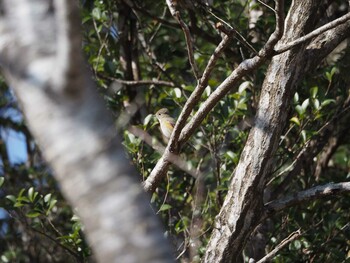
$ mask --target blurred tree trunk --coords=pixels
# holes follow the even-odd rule
[[[8,83],[14,90],[19,100],[30,129],[41,148],[47,161],[52,167],[63,192],[81,217],[84,224],[86,233],[98,262],[173,262],[168,243],[164,239],[161,226],[149,206],[149,199],[141,189],[136,171],[130,165],[120,141],[115,135],[114,122],[103,101],[99,96],[89,77],[81,54],[80,21],[76,1],[64,0],[51,1],[43,0],[27,0],[17,1],[3,0],[1,4],[1,27],[0,64]]]

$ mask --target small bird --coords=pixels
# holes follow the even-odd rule
[[[170,116],[169,113],[168,109],[164,108],[158,110],[155,115],[156,117],[159,121],[161,129],[162,134],[168,139],[170,138],[174,128],[175,124],[175,119]]]

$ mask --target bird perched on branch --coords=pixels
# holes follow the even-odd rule
[[[164,136],[166,139],[170,139],[172,133],[175,125],[175,119],[170,116],[169,113],[168,109],[164,108],[158,110],[155,115],[158,120],[160,124],[161,131]]]

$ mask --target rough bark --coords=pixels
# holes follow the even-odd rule
[[[269,66],[263,86],[254,125],[251,130],[239,162],[234,173],[230,188],[222,208],[216,220],[211,238],[208,244],[204,262],[237,262],[241,257],[241,252],[249,236],[260,221],[263,211],[263,192],[267,175],[273,170],[273,156],[278,144],[279,138],[286,122],[288,109],[290,105],[291,97],[295,92],[298,84],[308,70],[312,69],[311,65],[315,65],[321,61],[322,57],[330,48],[332,40],[326,39],[322,51],[318,51],[318,56],[311,56],[317,53],[307,49],[307,44],[300,45],[280,55],[274,57]],[[319,1],[300,1],[293,1],[286,19],[284,34],[279,44],[283,45],[305,35],[313,29],[316,23],[315,19]],[[333,40],[340,41],[335,34]]]
[[[85,231],[99,262],[173,262],[168,244],[164,239],[160,225],[149,206],[148,198],[140,187],[135,169],[130,166],[119,139],[115,135],[113,119],[96,91],[87,74],[81,54],[81,48],[79,12],[75,1],[65,0],[50,1],[44,0],[29,0],[15,1],[5,0],[1,2],[2,14],[0,28],[1,37],[0,48],[0,62],[8,83],[14,90],[20,102],[31,131],[41,148],[47,161],[52,167],[65,195],[79,214],[85,226]]]

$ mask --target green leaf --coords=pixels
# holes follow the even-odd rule
[[[2,262],[6,263],[11,261],[9,259],[6,255],[2,255],[1,258]]]
[[[305,111],[309,105],[309,99],[307,99],[302,103],[301,107],[302,107],[304,111],[305,113]]]
[[[100,20],[101,18],[101,10],[97,7],[95,7],[92,11],[92,15],[95,19]]]
[[[231,95],[233,99],[238,100],[242,97],[241,96],[239,93],[235,93]]]
[[[6,198],[7,199],[13,202],[14,204],[16,201],[16,197],[13,195],[7,195]]]
[[[299,127],[301,125],[299,119],[297,117],[293,117],[289,120],[292,122],[298,125]]]
[[[26,217],[30,218],[34,218],[39,216],[42,215],[38,212],[32,211],[30,213],[29,211],[26,215]]]
[[[316,98],[318,92],[318,88],[316,85],[314,88],[313,86],[310,90],[310,92],[311,98]]]
[[[172,206],[168,204],[164,204],[160,207],[159,212],[163,211],[168,210],[171,208],[172,208]]]
[[[34,195],[34,189],[32,186],[28,191],[28,197],[31,202]]]
[[[51,199],[52,194],[50,193],[46,195],[45,194],[44,201],[44,202],[48,203]]]
[[[50,202],[49,209],[48,207],[48,212],[52,210],[52,209],[55,205],[57,202],[57,200],[56,199],[52,199]]]
[[[304,143],[305,142],[306,142],[307,139],[306,132],[305,130],[302,130],[301,135]]]
[[[24,204],[20,202],[16,202],[14,205],[14,207],[18,208],[19,207],[23,207],[24,205]]]
[[[242,103],[240,102],[237,106],[238,109],[243,110],[247,110],[247,104],[246,103]]]
[[[193,92],[194,88],[195,87],[191,85],[189,86],[183,86],[183,89],[190,92]]]
[[[208,97],[210,96],[211,92],[211,87],[208,85],[205,89],[204,93],[205,92],[204,94]]]
[[[147,126],[150,121],[153,117],[155,115],[152,114],[150,114],[145,117],[143,125],[146,126]]]
[[[337,68],[336,67],[332,67],[331,71],[330,72],[326,72],[325,75],[326,75],[326,79],[330,82],[332,81],[334,75],[337,71]]]
[[[181,98],[182,93],[180,89],[178,88],[174,88],[173,90],[176,97],[177,98]]]
[[[0,188],[2,186],[5,180],[4,177],[0,177]]]
[[[294,99],[294,103],[298,103],[299,101],[299,94],[297,92],[294,94],[293,101]]]
[[[38,195],[38,194],[39,193],[34,191],[34,187],[31,187],[28,191],[28,195],[29,201],[33,203]]]
[[[320,103],[318,99],[314,99],[313,102],[313,104],[316,110],[318,110],[320,107]]]
[[[299,240],[295,240],[293,243],[293,245],[298,251],[301,247],[301,242]]]
[[[236,155],[235,153],[231,151],[227,151],[225,154],[227,157],[233,160],[235,160],[233,159],[237,156]]]
[[[303,115],[305,111],[302,107],[303,106],[297,105],[295,108],[297,112],[300,116],[304,116]]]
[[[337,69],[337,67],[332,67],[331,74],[332,76],[336,73]]]
[[[336,101],[333,99],[326,99],[328,100],[324,100],[321,104],[322,107],[326,106],[331,103],[335,103]]]
[[[82,24],[83,24],[89,21],[90,19],[91,21],[91,17],[90,16],[86,16],[82,18]]]

